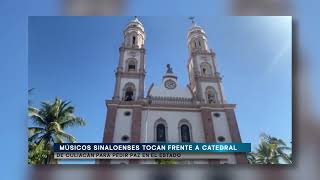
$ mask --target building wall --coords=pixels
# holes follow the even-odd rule
[[[130,143],[131,129],[132,121],[132,109],[130,109],[118,108],[117,111],[115,125],[113,140],[113,143]],[[127,160],[111,160],[110,163],[113,164],[129,164],[129,161]],[[129,140],[127,141],[122,141],[121,138],[125,135],[129,136]],[[123,114],[127,111],[129,111],[131,114],[130,116],[126,116]]]
[[[155,122],[160,118],[164,119],[166,121],[168,129],[167,128],[168,137],[167,139],[169,143],[175,143],[179,142],[179,131],[178,127],[180,120],[184,119],[189,121],[188,122],[192,125],[191,130],[192,141],[200,143],[205,141],[202,123],[200,113],[198,112],[176,111],[167,111],[145,110],[142,114],[141,136],[140,138],[141,142],[146,142],[150,143],[155,142]],[[146,129],[146,125],[147,123],[147,127]],[[147,137],[146,139],[146,135],[147,133]]]
[[[228,125],[227,119],[225,113],[223,112],[212,112],[213,126],[216,138],[216,141],[219,142],[218,139],[219,136],[221,136],[225,137],[225,142],[227,143],[232,142],[230,132]],[[214,113],[219,113],[220,115],[220,117],[215,117]]]
[[[132,109],[127,109],[119,108],[117,111],[115,126],[114,134],[113,139],[113,143],[129,143],[130,141],[131,130],[132,120]],[[129,140],[127,141],[126,142],[121,140],[122,136],[123,136],[125,135],[129,136]],[[131,114],[130,116],[126,116],[123,114],[127,111],[131,112]]]
[[[167,125],[167,139],[169,143],[176,143],[180,142],[180,136],[178,127],[180,120],[187,120],[191,125],[191,134],[192,142],[200,143],[204,143],[205,141],[202,122],[200,112],[176,111],[144,110],[142,113],[141,132],[140,143],[151,143],[155,142],[155,124],[157,120],[161,118],[166,121]],[[122,108],[118,108],[117,113],[113,141],[115,143],[126,143],[130,142],[131,129],[132,123],[132,109]],[[217,112],[212,112],[213,126],[217,138],[220,136],[224,136],[226,140],[225,142],[231,142],[230,130],[229,129],[225,113],[223,111],[219,112],[221,117],[215,117],[213,114]],[[225,159],[219,163],[232,163],[230,164],[236,163],[234,154],[222,154],[216,155],[212,154],[218,159]],[[195,161],[189,161],[191,162],[184,161],[176,162],[183,164],[187,163],[194,164],[205,164],[209,161],[205,160],[197,160]],[[127,160],[112,160],[111,162],[112,164],[129,163]],[[129,136],[129,141],[122,141],[121,138],[125,135]],[[142,161],[139,163],[153,164],[155,161]],[[126,116],[123,114],[127,111],[131,112],[131,116]]]
[[[145,143],[147,141],[149,143],[155,142],[155,124],[158,119],[161,118],[165,120],[167,124],[168,142],[171,143],[176,143],[180,142],[180,137],[178,126],[181,119],[187,120],[191,125],[191,131],[192,141],[198,143],[205,142],[203,128],[200,113],[198,112],[173,111],[161,111],[149,110],[148,113],[146,109],[142,114],[143,120],[142,118],[141,133],[141,142]],[[196,160],[192,161],[177,161],[176,164],[206,164],[209,162],[206,160]],[[155,161],[151,160],[146,161],[142,161],[139,163],[148,164],[155,164]],[[146,139],[146,131],[148,136]],[[146,125],[148,126],[146,130]]]
[[[211,113],[213,122],[213,126],[215,134],[216,140],[218,142],[219,142],[218,139],[219,136],[223,136],[225,139],[225,143],[232,143],[230,131],[227,120],[225,112],[221,111],[222,112],[213,112]],[[224,160],[221,162],[220,163],[222,164],[227,163],[231,164],[235,164],[236,162],[235,156],[232,154],[225,154],[226,160]],[[220,115],[220,117],[215,117],[214,115],[215,113],[219,113]],[[219,156],[220,157],[221,153]]]

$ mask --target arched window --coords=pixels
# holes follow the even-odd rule
[[[179,122],[179,127],[178,125],[179,130],[180,142],[190,142],[192,141],[191,130],[191,124],[186,120],[184,119]]]
[[[202,74],[205,75],[207,74],[207,68],[203,67],[202,70]]]
[[[127,83],[124,88],[123,91],[123,100],[126,101],[134,101],[135,97],[135,93],[136,91],[135,87],[133,83]]]
[[[191,141],[190,138],[190,131],[188,126],[184,124],[184,125],[181,126],[181,131],[180,129],[181,133],[181,141],[184,142],[190,142]]]
[[[134,99],[134,92],[132,88],[130,87],[128,87],[125,92],[125,101],[133,101]]]
[[[192,40],[193,48],[197,49],[201,49],[202,45],[202,39],[198,37],[193,39]]]
[[[202,76],[208,76],[212,75],[212,71],[211,66],[209,63],[205,62],[204,62],[200,64],[200,67]]]
[[[165,121],[161,118],[159,119],[155,122],[155,141],[158,142],[167,142],[167,125]]]
[[[134,59],[128,59],[127,64],[127,72],[135,72],[137,67],[137,61]]]
[[[217,95],[216,90],[212,87],[207,87],[206,91],[206,95],[207,103],[211,104],[215,104],[218,103]]]
[[[156,128],[157,134],[157,142],[164,142],[166,141],[166,137],[165,135],[166,131],[165,126],[164,124],[158,124]]]
[[[136,37],[134,35],[132,41],[132,46],[135,46],[136,44]]]

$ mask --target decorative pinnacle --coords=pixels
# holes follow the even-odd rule
[[[173,73],[173,72],[172,68],[170,64],[167,64],[166,68],[167,66],[167,73]]]

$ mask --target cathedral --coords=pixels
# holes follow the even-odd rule
[[[223,143],[234,142],[241,143],[240,135],[235,114],[235,104],[231,104],[227,102],[223,91],[222,79],[216,65],[216,59],[215,52],[209,48],[205,31],[192,20],[192,24],[187,33],[187,41],[189,52],[189,57],[186,62],[190,82],[186,85],[180,85],[172,67],[168,63],[161,83],[153,83],[149,86],[145,87],[145,78],[146,74],[145,63],[145,54],[146,52],[144,44],[146,36],[143,24],[136,17],[128,23],[123,32],[124,39],[119,51],[119,61],[116,67],[114,93],[111,100],[106,100],[107,111],[106,122],[103,137],[103,143],[180,143],[188,143],[192,142],[197,143]],[[244,153],[217,153],[212,155],[212,159],[208,160],[177,160],[177,164],[242,164],[247,163]],[[97,163],[126,164],[155,164],[157,161],[149,160],[102,160]]]

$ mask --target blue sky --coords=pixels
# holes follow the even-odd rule
[[[112,98],[114,83],[114,71],[118,62],[118,49],[122,41],[122,29],[133,17],[33,17],[29,19],[29,64],[28,81],[29,88],[36,88],[31,97],[33,105],[37,107],[40,101],[47,100],[51,101],[57,96],[71,101],[76,108],[76,114],[87,120],[87,126],[67,131],[76,136],[79,142],[101,142],[105,121],[106,109],[104,100]],[[264,132],[283,139],[291,143],[291,17],[197,17],[196,21],[206,31],[210,48],[214,49],[217,55],[218,68],[224,77],[223,84],[228,102],[237,104],[236,112],[242,138],[244,142],[258,143],[259,134]],[[178,77],[179,84],[186,85],[188,81],[186,65],[188,57],[186,34],[191,25],[187,17],[141,17],[147,36],[145,47],[147,51],[146,60],[146,89],[154,82],[159,84],[165,71],[165,65],[169,63]]]
[[[27,22],[24,17],[6,17],[0,16],[0,32],[1,36],[0,47],[0,59],[1,63],[0,68],[0,80],[1,84],[0,89],[1,99],[0,108],[0,112],[2,119],[2,123],[0,134],[2,144],[0,152],[7,155],[2,158],[2,162],[4,162],[1,166],[2,171],[4,172],[1,179],[10,179],[14,178],[21,179],[24,177],[24,173],[16,173],[17,170],[21,171],[25,169],[25,165],[24,162],[27,162],[26,154],[27,134],[26,128],[27,124],[26,115],[26,108],[27,98],[26,89],[28,85],[27,66],[28,66],[27,55],[27,32],[24,27],[27,27]],[[11,156],[11,152],[16,152],[16,154]],[[10,163],[15,163],[13,167]]]

